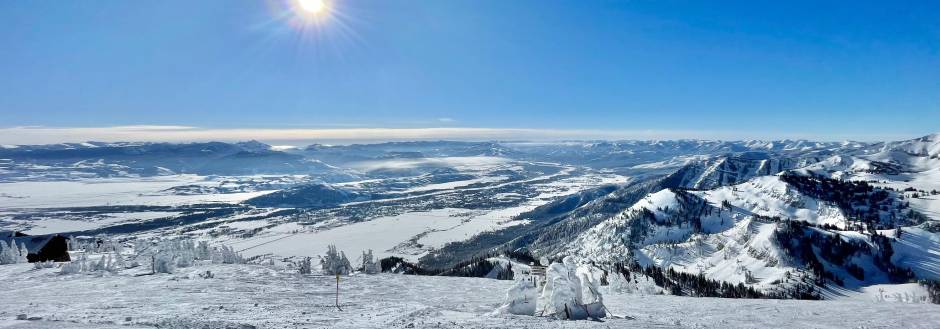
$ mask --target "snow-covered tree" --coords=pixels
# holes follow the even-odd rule
[[[26,263],[26,253],[28,252],[25,247],[23,243],[22,252],[20,247],[16,244],[15,240],[11,240],[9,244],[4,240],[0,240],[0,265],[7,264]]]
[[[582,292],[582,301],[586,304],[599,303],[603,303],[603,297],[600,291],[599,286],[599,282],[590,277],[586,274],[581,274]]]
[[[212,263],[217,264],[240,264],[245,262],[243,257],[234,250],[232,247],[224,246],[217,247],[213,249],[211,257]]]
[[[211,256],[212,252],[210,247],[208,241],[199,241],[198,246],[197,244],[195,255],[197,260],[211,260]]]
[[[564,318],[570,318],[571,309],[575,306],[581,304],[580,279],[575,276],[573,267],[571,269],[565,264],[553,263],[546,268],[546,282],[538,301],[538,312],[541,314],[562,316]]]
[[[324,274],[330,274],[347,275],[353,271],[353,269],[348,259],[343,252],[337,250],[336,245],[329,245],[326,255],[321,257],[321,266]]]
[[[12,251],[9,246],[5,240],[0,240],[0,265],[6,264],[10,264],[14,263],[14,257],[12,257]]]
[[[34,269],[52,268],[55,267],[55,262],[50,260],[51,261],[35,262],[34,265]]]
[[[124,263],[121,255],[114,253],[104,253],[96,260],[92,260],[88,258],[88,252],[80,253],[78,257],[69,262],[62,265],[59,274],[68,274],[106,272],[114,273],[124,269]],[[45,263],[41,262],[36,263],[35,268],[47,268],[52,267],[54,263],[50,261]]]
[[[104,271],[108,270],[110,263],[110,256],[108,255],[103,255],[103,256],[99,258],[98,262],[93,263],[92,266],[92,271]]]
[[[362,272],[368,274],[376,274],[382,271],[381,270],[380,266],[375,260],[372,249],[367,250],[369,251],[363,251],[361,269]]]
[[[21,242],[20,248],[19,249],[20,253],[19,262],[22,263],[28,263],[28,254],[29,250],[26,246],[26,244]]]
[[[77,239],[70,235],[67,239],[67,247],[68,251],[78,251],[80,247]]]
[[[302,274],[311,274],[312,270],[311,262],[311,258],[310,257],[306,257],[300,261],[299,266],[299,273]]]
[[[183,239],[181,240],[177,240],[177,246],[175,246],[176,260],[176,266],[181,268],[190,267],[194,265],[196,257],[195,245],[193,241],[189,239]]]
[[[124,256],[119,252],[115,252],[112,258],[113,262],[110,267],[110,270],[113,271],[121,270],[127,267],[127,265],[124,259]]]
[[[131,261],[131,267],[149,263],[149,266],[154,273],[173,273],[176,269],[194,266],[198,260],[212,261],[217,264],[233,264],[244,263],[244,258],[231,247],[225,246],[210,248],[207,242],[201,240],[198,244],[191,239],[185,238],[157,241],[138,241],[133,244],[134,255]],[[62,274],[104,271],[114,272],[126,268],[127,264],[122,254],[123,246],[119,243],[106,239],[97,239],[97,240],[81,246],[85,251],[73,262],[63,265]],[[94,250],[100,250],[103,255],[94,261],[89,261],[87,255]]]
[[[151,268],[154,273],[173,273],[177,267],[188,267],[193,265],[195,261],[195,244],[190,239],[174,239],[170,240],[165,240],[154,243],[143,243],[135,245],[135,249],[138,258],[150,259]]]
[[[176,261],[173,254],[171,252],[161,251],[151,256],[152,260],[152,269],[154,273],[173,273],[176,268]]]
[[[215,264],[239,264],[245,262],[243,257],[232,248],[227,246],[221,246],[210,248],[208,242],[204,241],[200,241],[197,245],[192,239],[175,239],[173,240],[164,240],[149,248],[135,246],[143,255],[151,257],[154,272],[163,273],[171,273],[177,268],[183,268],[195,265],[197,260],[209,260]]]
[[[534,281],[524,278],[516,282],[516,284],[507,291],[505,302],[501,307],[496,310],[496,314],[535,315],[538,295],[538,290]]]
[[[71,261],[62,265],[60,269],[60,274],[76,274],[82,272],[84,260],[80,258],[84,257],[83,255],[78,258]]]
[[[555,263],[551,264],[546,270],[546,282],[537,302],[536,313],[548,316],[553,316],[568,319],[603,318],[606,314],[596,283],[592,282],[582,286],[582,279],[593,281],[590,276],[584,275],[579,278],[578,271],[578,266],[573,256],[568,256],[563,259],[563,264]],[[585,287],[588,291],[588,296],[584,294]],[[585,297],[589,298],[585,304]]]

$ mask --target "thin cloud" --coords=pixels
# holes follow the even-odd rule
[[[39,127],[35,126],[0,128],[0,144],[15,145],[94,141],[112,142],[123,141],[180,142],[259,140],[269,142],[288,141],[295,144],[312,143],[366,143],[390,141],[433,140],[521,140],[536,141],[640,139],[645,140],[684,139],[740,140],[745,139],[804,139],[829,141],[852,140],[880,141],[887,140],[898,140],[919,137],[914,135],[881,135],[877,136],[832,134],[824,136],[810,134],[762,133],[692,130],[616,130],[560,129],[494,128],[442,127],[428,128],[206,128],[183,126],[136,125],[130,126],[96,127]]]

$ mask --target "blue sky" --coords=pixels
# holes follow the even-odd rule
[[[559,131],[582,132],[585,137],[752,138],[878,139],[912,137],[940,130],[940,1],[504,1],[332,0],[330,13],[313,23],[297,18],[288,0],[252,0],[148,1],[98,0],[94,1],[1,1],[0,15],[0,135],[21,134],[24,126],[81,130],[58,132],[70,139],[102,137],[80,133],[91,128],[138,126],[240,131],[250,135],[251,130],[333,130],[370,128],[448,128],[441,131],[481,128],[510,132],[540,130],[548,137]],[[124,137],[147,139],[146,133]]]

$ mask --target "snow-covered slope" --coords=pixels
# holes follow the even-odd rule
[[[879,143],[857,150],[834,155],[825,161],[806,167],[804,171],[820,174],[839,175],[850,177],[854,174],[866,173],[871,174],[898,175],[904,173],[916,173],[940,169],[940,134],[934,134],[915,139],[903,141]]]
[[[888,142],[871,147],[877,151],[868,155],[865,157],[872,160],[905,165],[910,171],[922,171],[936,168],[940,168],[940,133],[905,141],[893,142]]]
[[[819,162],[798,169],[793,172],[808,175],[817,175],[844,180],[869,182],[874,185],[904,192],[904,196],[912,208],[931,219],[940,221],[940,168],[940,134],[935,134],[905,141],[881,143],[856,151],[834,156]]]
[[[717,188],[712,190],[691,192],[705,199],[711,204],[716,205],[729,204],[739,211],[767,217],[778,217],[783,219],[800,220],[819,225],[826,224],[837,226],[844,226],[846,218],[838,207],[832,204],[804,195],[791,185],[781,180],[781,176],[763,176],[754,178],[741,184]]]
[[[597,262],[607,263],[638,262],[644,266],[654,265],[733,284],[741,283],[770,293],[789,294],[808,285],[857,287],[879,283],[898,282],[908,277],[907,268],[916,268],[915,275],[922,278],[932,278],[940,260],[932,251],[922,252],[909,249],[910,240],[934,241],[936,234],[920,230],[911,230],[904,241],[896,239],[894,231],[860,233],[840,229],[896,225],[907,222],[902,212],[890,207],[902,207],[902,203],[883,198],[879,190],[870,191],[870,196],[861,197],[849,191],[866,190],[864,185],[828,185],[835,181],[821,181],[827,189],[837,189],[821,199],[818,191],[806,187],[815,180],[790,180],[780,175],[757,177],[740,184],[707,190],[688,191],[665,189],[647,196],[626,210],[586,231],[569,245],[569,253]],[[871,200],[878,200],[876,212],[847,215],[845,209],[857,209]],[[872,215],[897,221],[887,223],[870,220]],[[832,196],[851,195],[852,204]],[[898,246],[898,252],[893,252],[891,246]]]
[[[736,184],[758,176],[774,175],[787,170],[803,166],[815,162],[816,158],[794,158],[774,156],[765,153],[752,152],[744,154],[719,156],[699,161],[693,161],[681,168],[675,173],[670,176],[677,181],[677,186],[695,189],[708,189],[728,185]]]
[[[903,171],[903,167],[895,164],[869,160],[859,157],[848,155],[834,155],[819,162],[799,168],[797,172],[827,176],[839,179],[850,179],[853,175],[870,174],[881,174],[896,175]]]
[[[602,321],[560,321],[544,317],[491,315],[503,300],[505,291],[515,284],[511,281],[471,278],[400,275],[356,275],[340,278],[339,308],[335,307],[335,277],[319,275],[303,275],[264,265],[198,265],[182,273],[135,276],[131,273],[100,275],[59,275],[56,269],[34,269],[28,264],[0,266],[0,280],[8,284],[5,289],[6,298],[0,299],[0,327],[21,328],[407,328],[572,328],[811,328],[933,328],[940,320],[936,306],[893,302],[876,302],[875,295],[869,294],[848,300],[822,302],[793,300],[785,301],[757,299],[693,298],[671,296],[612,293],[604,295],[604,302],[613,316]],[[35,321],[14,320],[20,313]],[[207,279],[199,277],[208,271],[215,275]]]
[[[703,274],[709,279],[737,283],[746,283],[766,288],[783,279],[788,270],[796,272],[792,267],[784,267],[780,263],[783,253],[771,242],[775,224],[766,222],[740,211],[727,211],[709,204],[703,199],[692,193],[666,189],[650,195],[622,213],[585,232],[578,240],[571,244],[572,252],[584,258],[602,262],[622,262],[637,261],[642,265],[654,265],[694,274]]]

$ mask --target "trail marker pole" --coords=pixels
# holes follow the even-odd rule
[[[342,311],[338,301],[339,297],[339,290],[340,276],[338,272],[336,275],[336,294],[335,305],[339,311]]]

